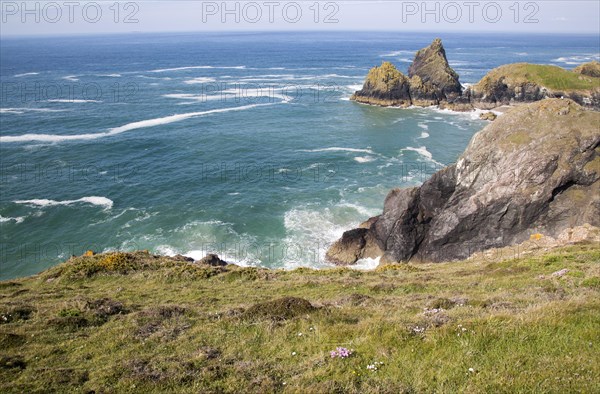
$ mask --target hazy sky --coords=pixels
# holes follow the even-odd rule
[[[581,1],[553,0],[529,1],[392,1],[388,0],[300,1],[147,1],[73,1],[69,0],[45,1],[7,1],[1,0],[1,35],[34,35],[185,31],[241,31],[292,30],[375,30],[447,32],[452,31],[488,32],[492,31],[546,33],[591,33],[600,34],[600,0]]]

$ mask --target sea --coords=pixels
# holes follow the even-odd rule
[[[3,37],[0,42],[0,280],[32,275],[86,251],[141,250],[170,255],[180,254],[199,259],[211,252],[240,265],[290,269],[298,267],[329,268],[324,256],[328,246],[348,230],[380,212],[389,189],[419,185],[439,169],[456,161],[474,134],[488,124],[478,118],[479,112],[459,113],[433,108],[382,108],[350,102],[351,93],[359,89],[369,69],[387,60],[406,73],[416,51],[441,36],[450,63],[464,85],[476,83],[488,70],[506,63],[525,62],[552,64],[567,68],[600,58],[599,36],[372,32],[243,32],[239,33],[181,33],[30,37]],[[372,268],[378,261],[361,260],[358,268]]]

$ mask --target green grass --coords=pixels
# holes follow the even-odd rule
[[[444,393],[597,392],[600,382],[600,251],[599,245],[577,245],[547,252],[537,251],[512,259],[471,260],[457,263],[383,266],[369,273],[347,269],[280,271],[230,266],[223,268],[204,267],[142,253],[80,257],[33,277],[0,283],[0,392],[178,392],[403,393],[440,392]],[[332,359],[328,353],[340,345],[355,350],[348,359]],[[383,363],[375,373],[365,368],[376,361]],[[564,268],[570,270],[562,278],[551,274]]]
[[[588,90],[595,89],[600,87],[600,78],[591,77],[572,72],[557,66],[522,63],[518,63],[501,66],[489,72],[479,83],[485,85],[487,80],[495,80],[504,76],[514,83],[527,82],[532,82],[550,89],[557,90]]]

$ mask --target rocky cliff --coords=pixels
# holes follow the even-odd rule
[[[329,249],[327,256],[330,261],[339,264],[351,264],[362,258],[383,256],[382,261],[389,262],[419,260],[436,262],[466,258],[477,251],[520,243],[536,233],[554,237],[569,228],[587,223],[598,227],[600,222],[600,113],[585,110],[571,99],[547,99],[513,108],[474,136],[465,151],[456,163],[436,173],[420,187],[392,190],[386,198],[382,214],[367,221],[360,228],[348,231]]]
[[[491,109],[499,106],[537,101],[547,98],[569,98],[581,105],[591,109],[600,110],[600,63],[592,62],[584,64],[571,71],[556,66],[521,63],[505,65],[492,70],[476,84],[463,91],[458,75],[450,66],[441,40],[437,37],[431,45],[418,51],[408,70],[408,77],[397,70],[393,64],[386,62],[370,71],[361,90],[356,92],[350,99],[358,102],[384,106],[426,106],[437,105],[443,108],[461,111],[469,111],[475,108]]]

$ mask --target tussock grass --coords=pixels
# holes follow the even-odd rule
[[[600,382],[600,246],[583,244],[506,259],[475,259],[457,263],[393,265],[366,272],[347,269],[282,271],[230,266],[214,268],[141,252],[78,257],[34,277],[0,283],[0,316],[10,316],[0,323],[0,392],[128,392],[141,393],[164,392],[192,393],[205,392],[376,393],[465,392],[480,393],[549,392],[597,392]],[[331,358],[328,353],[340,345],[355,352],[347,359]],[[366,367],[379,361],[376,372]],[[566,268],[564,275],[552,274]]]

